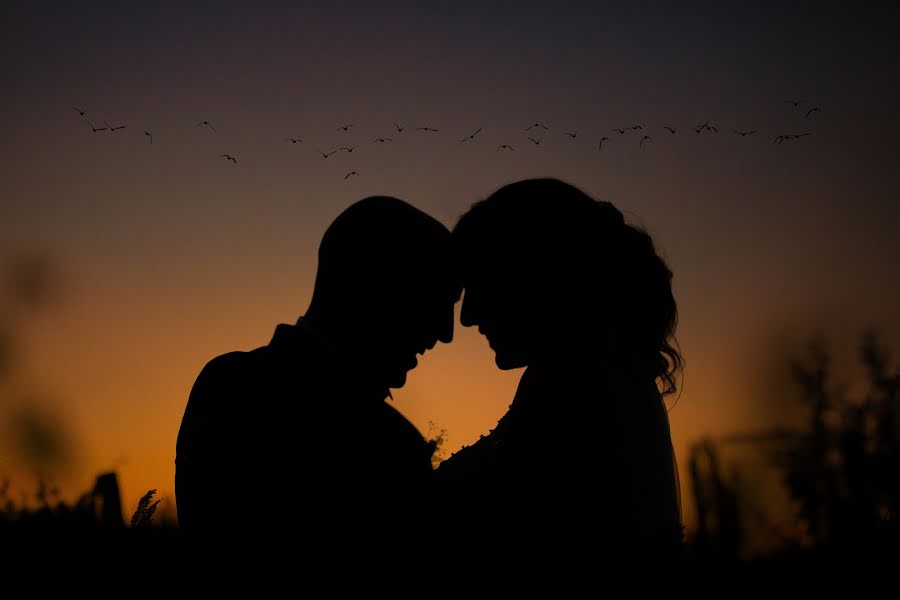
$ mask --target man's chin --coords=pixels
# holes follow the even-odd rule
[[[388,378],[388,387],[394,389],[400,388],[404,386],[406,382],[407,378],[407,371],[397,372],[392,376]]]

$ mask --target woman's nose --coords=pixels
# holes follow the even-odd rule
[[[454,306],[451,304],[441,315],[438,324],[438,340],[444,343],[452,343],[455,320]]]

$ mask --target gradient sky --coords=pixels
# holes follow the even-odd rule
[[[20,380],[61,414],[77,450],[69,485],[80,490],[102,469],[119,468],[127,512],[149,487],[172,498],[175,438],[190,387],[205,362],[220,353],[265,345],[277,323],[294,321],[309,301],[320,235],[340,210],[366,195],[387,194],[406,199],[451,227],[471,203],[514,179],[556,176],[620,207],[629,221],[647,227],[673,271],[680,316],[678,338],[687,362],[682,393],[669,418],[682,467],[690,444],[706,434],[722,435],[796,418],[784,396],[783,363],[815,330],[823,330],[849,364],[860,329],[877,325],[893,348],[900,347],[896,261],[900,255],[898,23],[888,2],[859,7],[844,3],[754,3],[754,8],[660,3],[433,3],[206,3],[202,4],[5,2],[0,8],[0,187],[0,259],[22,251],[46,252],[58,262],[63,278],[61,302],[28,325]],[[394,402],[425,433],[433,420],[448,431],[448,452],[487,433],[510,403],[521,371],[499,372],[486,342],[474,331],[458,327],[455,342],[429,352]],[[551,126],[539,147],[527,141],[523,129],[538,120]],[[615,134],[611,128],[641,124],[654,140],[640,149],[638,133]],[[128,126],[117,133],[92,133],[86,120]],[[360,148],[324,159],[316,152],[350,144]],[[709,120],[719,134],[697,135],[687,129]],[[808,132],[813,135],[776,146],[773,136]],[[481,126],[483,132],[469,144],[457,142]],[[435,135],[412,131],[421,125],[440,129]],[[0,469],[17,469],[6,451]],[[380,146],[371,140],[384,134],[395,141]],[[516,152],[496,152],[499,144],[512,144]],[[743,138],[730,129],[759,130]],[[805,100],[796,111],[784,99]],[[195,124],[212,121],[216,134]]]

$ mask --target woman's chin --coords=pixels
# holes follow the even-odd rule
[[[502,352],[495,352],[495,362],[499,369],[504,370],[508,370],[520,368],[527,366],[527,361],[520,357],[516,357]]]

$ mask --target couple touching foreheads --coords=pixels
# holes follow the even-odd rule
[[[572,590],[610,579],[637,580],[672,572],[681,548],[679,491],[664,396],[672,392],[683,360],[673,345],[677,314],[669,270],[647,233],[626,223],[620,210],[556,179],[531,179],[506,185],[470,208],[451,231],[431,217],[396,197],[368,197],[347,208],[329,227],[321,240],[314,291],[308,308],[295,324],[278,324],[269,344],[248,352],[232,352],[209,361],[193,385],[178,435],[176,481],[178,517],[184,536],[187,568],[211,576],[285,577],[335,591],[434,590],[517,592]],[[453,338],[454,306],[462,295],[461,325],[476,327],[488,340],[500,369],[526,368],[507,413],[491,431],[432,470],[433,445],[389,403],[390,389],[402,387],[419,354]]]

